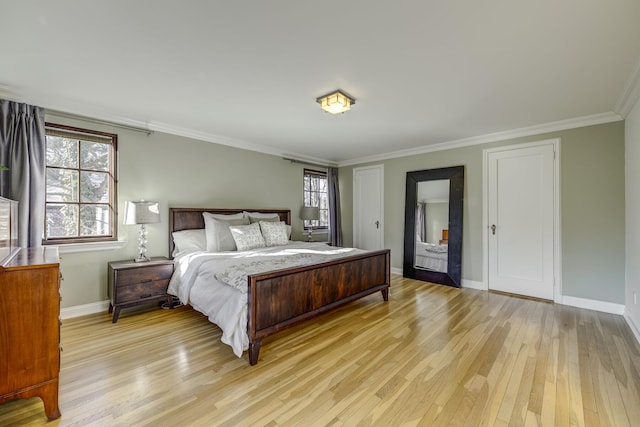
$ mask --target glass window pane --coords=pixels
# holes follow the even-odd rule
[[[46,136],[46,146],[47,166],[51,166],[71,168],[78,168],[78,140],[54,136]]]
[[[110,211],[108,205],[104,204],[105,205],[82,205],[80,212],[80,224],[81,228],[80,232],[81,236],[93,236],[110,235]]]
[[[326,195],[319,195],[318,200],[319,198],[319,203],[318,205],[320,209],[321,210],[325,209],[324,210],[328,209],[328,197],[327,199]]]
[[[78,229],[78,205],[56,204],[47,204],[45,216],[46,226],[45,233],[47,238],[77,237]]]
[[[78,172],[74,170],[47,168],[46,183],[46,202],[78,202]]]
[[[328,226],[329,221],[328,220],[328,211],[326,210],[320,210],[320,222],[319,220],[320,225],[324,226]]]
[[[109,203],[109,174],[101,172],[86,172],[82,171],[80,175],[80,201],[82,202],[97,203],[102,202]]]
[[[86,141],[80,141],[80,168],[87,169],[105,171],[109,171],[109,144]]]

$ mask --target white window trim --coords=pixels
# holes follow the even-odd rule
[[[47,247],[53,246],[57,246],[60,254],[84,252],[103,251],[110,250],[114,250],[124,248],[127,242],[123,240],[115,240],[113,241],[91,242],[70,243],[66,244],[54,245],[47,245]]]

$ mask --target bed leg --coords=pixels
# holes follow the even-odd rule
[[[261,342],[261,340],[257,340],[249,343],[249,350],[248,348],[250,365],[253,365],[257,364],[260,350]]]
[[[390,289],[386,288],[382,290],[381,291],[383,298],[384,301],[388,301],[389,294],[389,290]]]

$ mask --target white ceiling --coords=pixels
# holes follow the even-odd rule
[[[53,109],[121,122],[275,154],[286,154],[341,164],[427,148],[435,144],[465,141],[488,135],[501,135],[618,120],[626,115],[638,96],[640,45],[640,2],[633,0],[540,0],[527,2],[503,0],[393,0],[255,1],[83,0],[0,0],[0,95]],[[320,110],[315,98],[339,87],[358,100],[350,112],[333,116]]]

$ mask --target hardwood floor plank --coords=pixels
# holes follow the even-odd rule
[[[129,311],[114,325],[107,313],[64,321],[61,330],[63,347],[60,392],[61,419],[47,424],[40,399],[16,400],[0,405],[0,426],[46,425],[61,426],[280,426],[303,425],[418,426],[456,425],[625,426],[640,420],[640,348],[623,317],[477,290],[451,288],[393,276],[390,300],[386,304],[375,294],[264,340],[259,363],[250,367],[246,357],[236,358],[229,347],[220,343],[221,331],[188,306],[166,311],[149,306]]]

